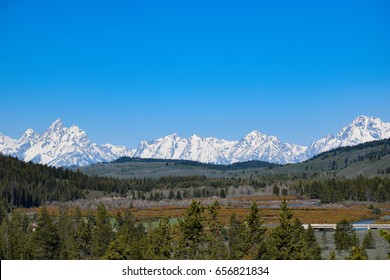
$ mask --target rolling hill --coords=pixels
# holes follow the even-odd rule
[[[362,175],[367,177],[382,176],[390,176],[390,139],[384,139],[386,140],[374,141],[350,147],[343,147],[322,153],[302,163],[282,165],[277,165],[259,161],[251,161],[226,165],[220,165],[206,164],[198,162],[181,160],[148,159],[134,158],[122,158],[110,163],[97,164],[87,167],[80,167],[79,170],[84,173],[89,175],[108,176],[120,178],[125,178],[160,177],[173,175],[178,176],[201,175],[209,177],[222,177],[277,176],[281,175],[303,177],[339,177],[352,178]]]

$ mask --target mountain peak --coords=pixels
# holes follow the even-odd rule
[[[260,132],[256,130],[251,131],[253,132],[248,133],[245,137],[251,138],[255,138],[265,136],[265,135]]]
[[[352,125],[361,123],[366,124],[370,122],[379,122],[377,121],[381,122],[382,121],[378,118],[370,117],[362,115],[361,115],[357,117],[356,117],[351,124]]]
[[[38,135],[33,129],[29,128],[30,129],[27,129],[19,140],[19,142],[26,140],[32,139],[38,137]]]
[[[24,133],[21,138],[23,139],[26,138],[36,137],[37,135],[37,134],[33,129],[29,128],[30,129],[27,129]]]
[[[39,135],[32,129],[28,129],[17,142],[9,140],[6,136],[3,141],[0,134],[0,152],[21,158],[26,161],[33,161],[38,163],[56,166],[82,166],[89,165],[94,163],[111,161],[123,156],[132,156],[132,151],[122,146],[116,146],[98,145],[90,141],[85,131],[74,125],[68,129],[62,122],[60,118],[51,124],[45,132]]]
[[[170,134],[163,138],[168,138],[175,139],[179,137],[176,133],[172,133]]]
[[[371,141],[380,140],[387,138],[390,138],[390,123],[382,122],[380,118],[371,117],[360,115],[352,121],[352,123],[344,127],[334,136],[330,136],[324,137],[315,142],[312,143],[306,152],[306,157],[307,159],[317,154],[341,147],[357,145],[363,143]]]
[[[64,126],[64,125],[61,119],[58,118],[58,119],[51,124],[48,129],[48,131],[57,131],[63,128]]]

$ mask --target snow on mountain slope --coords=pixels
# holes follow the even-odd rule
[[[85,131],[74,125],[68,128],[63,125],[62,121],[58,119],[53,123],[49,127],[43,134],[39,135],[29,128],[18,141],[11,141],[13,148],[4,149],[0,149],[5,154],[10,154],[26,161],[30,161],[55,166],[84,166],[100,162],[105,162],[114,160],[122,156],[132,156],[132,151],[122,146],[116,146],[108,144],[102,145],[91,143]]]
[[[223,164],[227,164],[228,162],[224,154],[233,146],[235,142],[212,138],[204,138],[194,135],[188,138],[184,138],[180,137],[175,134],[173,134],[148,142],[142,141],[134,154],[134,157],[149,158],[178,159],[198,161],[208,163]]]
[[[347,126],[343,127],[335,136],[331,135],[328,135],[312,143],[308,148],[305,154],[305,159],[308,159],[320,153],[324,152],[340,147],[351,146],[367,142],[376,140],[380,140],[390,138],[390,123],[383,122],[378,118],[363,116],[358,116],[352,123]]]
[[[277,137],[265,135],[257,131],[253,131],[240,140],[233,148],[229,157],[230,163],[254,160],[258,160],[282,164],[298,162],[300,154],[305,151],[306,147],[281,142]]]
[[[152,141],[146,142],[142,141],[133,156],[145,158],[180,159],[223,164],[253,160],[259,160],[281,164],[301,162],[319,153],[343,146],[348,146],[355,145],[369,141],[384,139],[390,137],[390,123],[384,123],[380,119],[371,117],[359,116],[349,125],[345,127],[335,136],[329,135],[319,140],[314,142],[308,147],[283,142],[275,136],[268,136],[256,131],[251,132],[239,141],[229,141],[210,137],[204,138],[194,135],[188,138],[182,138],[174,134]]]
[[[145,158],[176,159],[191,160],[207,163],[224,164],[253,160],[259,160],[281,164],[301,162],[315,155],[338,147],[355,145],[369,141],[390,138],[390,123],[383,122],[378,118],[359,116],[349,125],[341,129],[335,136],[329,135],[314,142],[308,147],[301,146],[283,142],[275,136],[268,136],[256,131],[251,132],[239,141],[231,141],[210,137],[205,138],[194,135],[185,139],[173,134],[151,141],[142,141],[136,150],[131,150],[123,146],[115,146],[110,144],[98,145],[90,141],[86,133],[77,126],[66,128],[60,120],[55,121],[41,136],[29,128],[18,141],[0,133],[0,152],[4,154],[10,154],[26,161],[30,161],[57,166],[84,166],[99,162],[111,161],[123,156],[131,156]]]
[[[11,138],[0,133],[0,152],[4,154],[9,154],[14,152],[15,151],[15,147],[17,143],[17,140]]]
[[[207,163],[226,164],[237,162],[253,160],[261,160],[278,163],[284,163],[297,162],[300,155],[305,151],[305,147],[283,143],[276,137],[264,135],[256,131],[249,134],[239,141],[229,141],[212,137],[204,138],[194,135],[188,138],[182,138],[174,134],[153,141],[145,142],[141,142],[137,150],[134,155],[135,157],[148,158],[178,159],[198,161]]]

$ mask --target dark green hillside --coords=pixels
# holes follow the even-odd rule
[[[237,187],[240,185],[249,185],[255,188],[265,188],[265,183],[261,180],[237,178],[208,178],[204,176],[168,176],[156,178],[135,178],[121,179],[110,177],[87,176],[79,171],[72,171],[68,169],[49,167],[45,165],[24,162],[12,157],[0,155],[0,198],[9,204],[18,207],[35,207],[51,201],[69,201],[84,197],[90,191],[98,191],[103,195],[108,195],[112,193],[123,196],[130,196],[135,199],[161,200],[161,199],[174,197],[178,199],[182,197],[211,197],[217,195],[222,195],[227,187]]]
[[[379,141],[374,141],[350,147],[344,147],[322,153],[307,161],[297,164],[292,164],[283,166],[269,170],[265,170],[260,173],[264,175],[287,174],[305,178],[318,177],[335,177],[354,178],[360,175],[367,177],[386,176],[390,176],[390,139],[386,139]]]
[[[138,158],[122,157],[115,161],[108,163],[97,164],[86,167],[77,168],[82,172],[88,175],[93,175],[113,177],[124,179],[134,178],[157,178],[167,176],[204,176],[212,178],[231,177],[253,177],[260,170],[277,167],[278,165],[261,161],[252,161],[230,164],[232,165],[221,165],[201,163],[196,161],[176,160],[154,159],[144,159]]]
[[[351,147],[345,147],[322,153],[309,160],[302,163],[284,165],[282,166],[259,161],[253,161],[231,164],[233,165],[221,165],[207,164],[193,161],[175,160],[129,158],[127,157],[121,158],[111,163],[98,164],[87,167],[78,168],[84,173],[90,175],[106,176],[120,178],[156,178],[166,176],[189,176],[193,175],[213,178],[230,177],[237,177],[250,178],[262,176],[298,178],[315,178],[319,177],[330,178],[338,177],[345,178],[354,178],[360,175],[367,177],[384,176],[390,176],[390,139],[375,141],[366,143]]]
[[[170,164],[176,166],[182,166],[180,165],[189,166],[202,167],[213,170],[235,170],[249,168],[265,168],[279,166],[276,164],[256,160],[244,162],[239,162],[228,165],[205,163],[194,161],[187,160],[169,159],[158,159],[148,158],[146,159],[142,158],[126,157],[122,157],[112,162],[113,163],[165,163],[167,167]]]

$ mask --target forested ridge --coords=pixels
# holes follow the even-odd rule
[[[8,203],[17,207],[35,207],[53,201],[69,201],[85,197],[88,192],[92,190],[101,191],[103,195],[112,194],[138,200],[153,200],[209,197],[218,196],[223,198],[243,186],[250,186],[257,192],[265,191],[267,187],[272,189],[274,195],[284,194],[301,195],[318,198],[324,203],[330,203],[341,202],[346,200],[383,202],[390,201],[390,180],[389,176],[381,177],[367,178],[360,176],[353,179],[334,178],[310,179],[291,179],[287,177],[277,176],[210,178],[203,176],[169,176],[157,178],[143,178],[121,179],[109,177],[88,176],[78,171],[72,171],[68,169],[51,167],[44,165],[24,162],[12,157],[0,155],[0,195]]]

